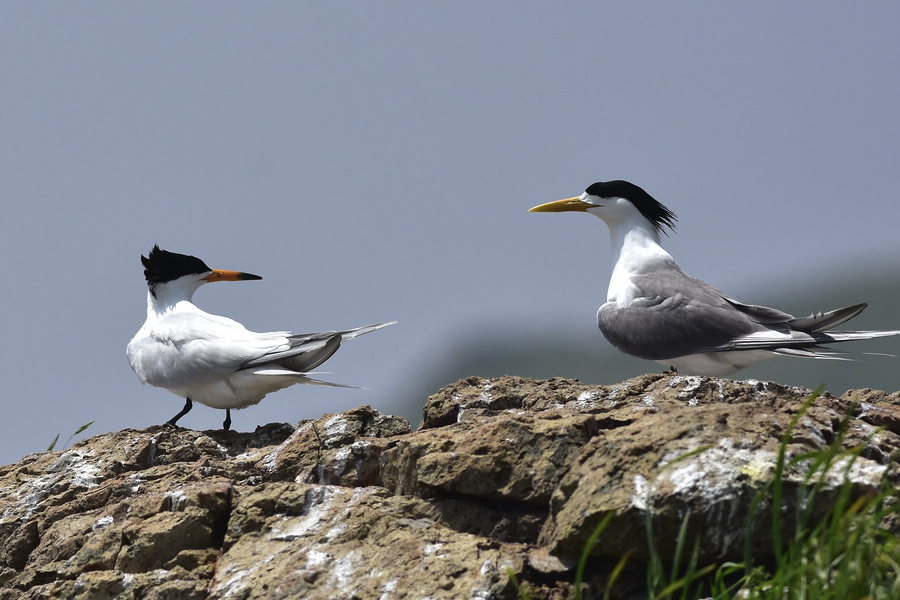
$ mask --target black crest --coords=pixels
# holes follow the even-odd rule
[[[156,244],[147,257],[141,256],[141,262],[145,268],[144,273],[146,280],[149,285],[168,282],[189,274],[199,274],[212,271],[201,259],[196,257],[167,251],[160,249]]]
[[[630,201],[655,228],[659,233],[666,233],[662,227],[667,227],[674,232],[677,219],[675,214],[640,187],[627,181],[617,180],[605,182],[597,182],[591,185],[585,190],[587,194],[604,198],[622,198]]]

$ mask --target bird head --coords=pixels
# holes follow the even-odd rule
[[[165,251],[156,244],[146,257],[142,255],[141,262],[145,268],[144,275],[151,293],[155,296],[157,287],[164,285],[176,285],[182,287],[189,297],[197,288],[206,283],[220,281],[260,280],[260,276],[244,272],[214,269],[210,268],[200,259],[194,256]]]
[[[616,180],[605,182],[598,182],[591,185],[579,196],[564,199],[539,205],[530,209],[531,212],[557,212],[574,211],[591,213],[601,218],[612,228],[627,222],[637,219],[645,220],[656,233],[665,233],[666,227],[674,232],[676,215],[638,186],[626,181]]]

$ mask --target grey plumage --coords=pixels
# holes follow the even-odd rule
[[[285,369],[301,373],[306,373],[322,364],[338,350],[342,342],[390,325],[394,322],[377,324],[355,328],[350,330],[288,335],[289,349],[270,352],[243,363],[239,368],[243,369],[265,365],[279,366]]]
[[[831,355],[834,351],[820,346],[822,344],[895,335],[893,331],[828,331],[859,314],[868,305],[860,304],[799,318],[779,310],[762,306],[748,305],[729,298],[713,286],[687,275],[673,262],[668,262],[657,269],[632,278],[633,283],[644,293],[627,307],[620,308],[611,303],[603,304],[598,313],[598,325],[605,337],[620,350],[645,359],[663,362],[669,358],[702,353],[742,350],[771,350],[778,353],[809,356],[819,351]]]

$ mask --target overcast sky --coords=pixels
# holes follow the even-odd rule
[[[332,380],[368,388],[359,390],[294,386],[232,416],[238,431],[276,420],[291,422],[368,403],[391,414],[425,401],[403,393],[418,370],[438,357],[451,339],[480,328],[580,331],[594,327],[594,312],[604,299],[611,259],[606,227],[590,215],[526,213],[535,204],[578,194],[593,181],[622,178],[636,182],[679,214],[678,233],[664,243],[686,270],[747,302],[766,303],[782,285],[803,288],[807,279],[870,268],[900,273],[896,179],[900,154],[900,3],[726,3],[711,1],[679,3],[388,2],[216,3],[4,3],[0,8],[0,250],[3,260],[0,463],[12,462],[95,419],[89,433],[158,424],[175,415],[184,401],[164,390],[140,385],[124,356],[125,345],[146,317],[146,288],[139,259],[153,245],[198,256],[214,267],[259,273],[263,281],[207,285],[194,296],[201,308],[235,317],[254,330],[320,331],[396,319],[400,324],[347,343],[323,368]],[[180,424],[201,429],[219,428],[225,413],[199,405]],[[799,314],[822,308],[810,297],[808,305],[779,307]],[[864,301],[848,291],[846,304]]]

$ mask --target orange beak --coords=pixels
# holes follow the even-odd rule
[[[260,276],[248,273],[236,271],[214,269],[206,276],[202,278],[207,282],[230,281],[255,280],[263,279]]]

